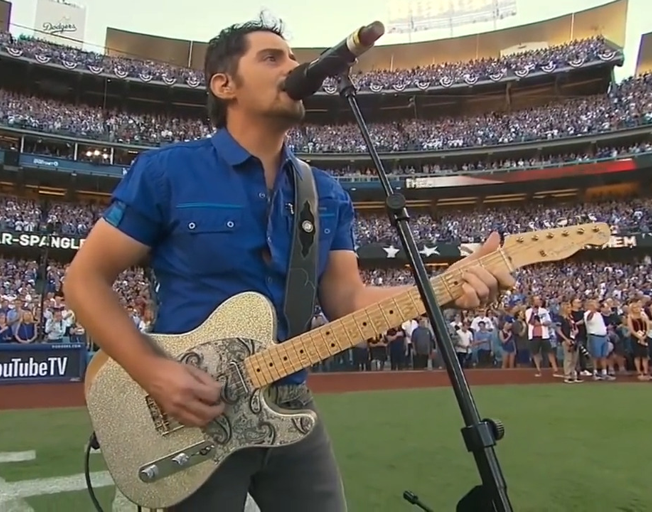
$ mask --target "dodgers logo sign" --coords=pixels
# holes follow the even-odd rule
[[[85,36],[86,10],[84,7],[74,4],[68,1],[58,0],[37,0],[36,12],[34,25],[38,38],[54,43],[70,46],[81,49]]]
[[[65,17],[56,23],[48,22],[43,23],[42,28],[43,32],[53,35],[60,35],[68,33],[73,33],[77,31],[77,27],[69,18]]]

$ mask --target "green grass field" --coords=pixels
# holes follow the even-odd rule
[[[503,420],[508,432],[497,450],[517,512],[652,511],[652,492],[649,485],[652,448],[648,438],[652,415],[650,404],[652,388],[649,384],[600,384],[573,385],[547,385],[479,387],[474,390],[482,414]],[[327,423],[343,473],[351,512],[395,512],[414,509],[402,499],[402,491],[409,488],[436,510],[454,510],[457,499],[479,480],[472,459],[464,449],[460,435],[461,419],[451,391],[445,388],[427,390],[319,395],[318,403]],[[76,475],[83,471],[83,451],[90,429],[84,410],[38,410],[0,413],[0,452],[36,451],[36,460],[0,465],[0,477],[8,483],[29,480]],[[0,499],[0,512],[90,512],[92,507],[85,491],[26,497],[24,501],[32,508],[12,508]],[[106,511],[111,510],[112,487],[104,487],[97,492]],[[93,455],[93,471],[104,470],[100,455]]]

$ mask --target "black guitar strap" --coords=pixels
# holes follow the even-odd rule
[[[293,157],[293,163],[295,167],[294,206],[292,210],[294,218],[293,237],[286,287],[284,310],[290,338],[300,335],[310,329],[310,324],[314,314],[317,292],[317,281],[319,254],[319,221],[318,198],[314,177],[311,167],[305,162]]]

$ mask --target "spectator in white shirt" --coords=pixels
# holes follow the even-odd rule
[[[477,311],[477,315],[473,319],[470,326],[473,332],[477,332],[480,328],[480,323],[484,323],[485,330],[490,331],[494,331],[494,324],[491,318],[486,315],[486,309],[481,309]]]
[[[609,342],[607,332],[607,328],[603,316],[599,311],[597,301],[590,299],[587,303],[584,318],[587,334],[589,351],[594,361],[594,380],[615,380],[615,377],[608,374],[609,360]]]
[[[56,343],[62,341],[66,331],[66,326],[63,320],[61,311],[55,311],[52,317],[47,319],[45,329],[46,336],[49,343]]]
[[[458,359],[462,368],[466,368],[468,363],[469,357],[471,353],[473,340],[474,338],[473,333],[469,328],[468,324],[465,321],[460,328],[456,330],[455,344],[455,348]]]
[[[548,311],[543,305],[540,297],[534,297],[532,307],[528,308],[525,313],[525,319],[528,329],[528,338],[530,346],[530,352],[536,367],[536,376],[541,377],[541,363],[544,355],[547,356],[553,371],[553,376],[561,378],[564,376],[559,371],[555,355],[552,351],[550,339],[551,334],[550,327],[552,323],[550,315]]]
[[[410,363],[412,359],[413,351],[412,337],[412,333],[415,329],[419,327],[419,323],[416,319],[412,319],[407,321],[402,324],[401,329],[405,332],[406,350],[406,363],[407,367],[411,367]]]

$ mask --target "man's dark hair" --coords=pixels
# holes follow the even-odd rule
[[[235,76],[237,72],[240,59],[248,49],[247,35],[256,32],[271,32],[283,38],[283,25],[281,20],[271,20],[262,12],[259,19],[241,24],[232,25],[224,29],[215,37],[209,41],[206,51],[204,65],[204,70],[207,93],[207,108],[209,119],[214,127],[219,129],[226,127],[226,120],[227,102],[215,96],[210,89],[211,77],[217,73],[223,73]]]

